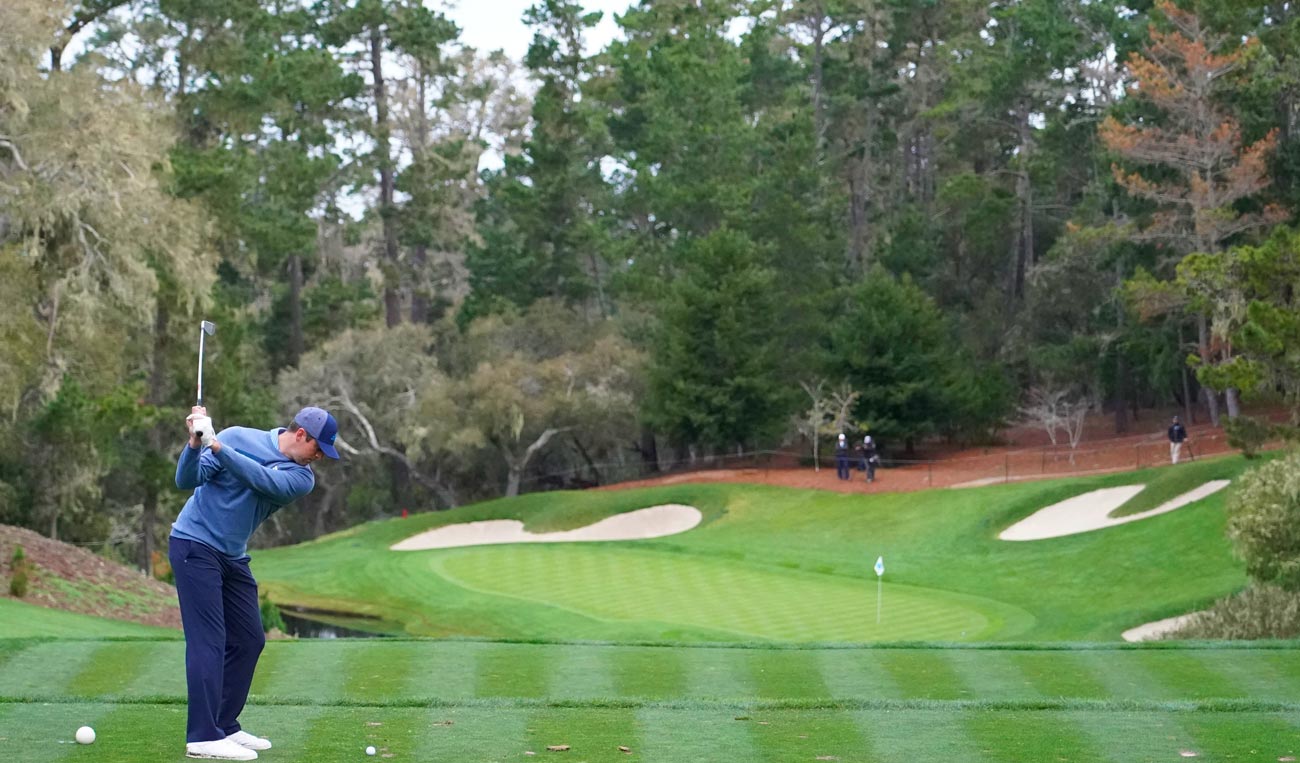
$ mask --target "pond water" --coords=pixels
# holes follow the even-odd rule
[[[362,618],[346,618],[331,617],[329,621],[313,619],[309,614],[282,609],[281,616],[285,623],[285,632],[289,635],[300,638],[334,639],[339,638],[381,638],[390,634],[379,632],[385,624],[381,621]],[[347,625],[339,624],[346,619]],[[366,630],[368,626],[373,630]]]

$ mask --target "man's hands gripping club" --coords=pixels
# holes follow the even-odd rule
[[[207,415],[206,408],[202,406],[194,406],[186,419],[186,423],[189,434],[189,446],[193,448],[206,447],[212,449],[214,453],[220,451],[221,444],[216,438],[215,428],[211,420]]]

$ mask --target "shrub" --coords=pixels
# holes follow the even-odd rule
[[[21,545],[16,545],[11,561],[11,577],[9,589],[12,596],[19,598],[25,597],[28,591],[29,581],[29,563]]]
[[[286,626],[281,616],[278,606],[264,594],[260,597],[260,607],[262,626],[265,633],[270,633],[274,628],[282,632],[286,630]]]
[[[175,578],[174,571],[170,564],[168,557],[162,551],[154,550],[151,555],[151,564],[152,574],[154,578],[160,581],[175,585]]]
[[[1258,583],[1272,583],[1288,591],[1300,591],[1300,451],[1250,470],[1241,477],[1228,502],[1229,515],[1227,533],[1237,553],[1245,561],[1247,573]]]
[[[1264,420],[1247,416],[1239,416],[1227,421],[1224,426],[1229,445],[1240,450],[1246,458],[1255,458],[1263,445],[1274,436],[1274,427]]]
[[[1291,639],[1300,636],[1300,594],[1287,591],[1275,585],[1252,585],[1239,593],[1219,600],[1208,610],[1196,614],[1181,628],[1167,637],[1176,639]]]

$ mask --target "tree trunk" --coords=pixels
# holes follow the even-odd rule
[[[640,442],[639,449],[644,467],[647,473],[655,474],[660,472],[655,435],[650,427],[643,425],[640,430]]]
[[[170,313],[161,296],[156,301],[153,349],[149,381],[148,397],[149,403],[155,406],[162,406],[166,402],[168,378],[166,364],[168,353],[167,341]],[[142,547],[141,567],[148,574],[152,575],[152,560],[161,486],[153,482],[153,475],[145,475],[145,490],[141,517]],[[155,424],[148,433],[149,448],[156,454],[162,455],[164,435],[162,424]]]
[[[1203,313],[1197,316],[1198,338],[1198,352],[1203,364],[1209,365],[1212,359],[1209,343],[1209,329],[1207,316]],[[1202,385],[1201,391],[1211,423],[1215,427],[1219,427],[1219,412],[1218,391]]]
[[[417,282],[413,284],[411,298],[410,319],[413,324],[425,324],[430,322],[430,315],[431,303],[428,288],[432,284],[424,280],[425,266],[427,262],[427,255],[428,247],[424,244],[418,244],[412,248],[411,253],[412,270],[417,276]]]
[[[1225,398],[1229,420],[1237,418],[1240,414],[1240,393],[1238,388],[1230,387],[1225,390]]]
[[[508,468],[508,476],[505,497],[518,497],[522,473],[522,468],[519,464],[513,463],[509,463]]]
[[[1032,148],[1032,137],[1028,105],[1022,102],[1017,110],[1019,134],[1019,150],[1018,161],[1020,165],[1016,175],[1017,225],[1013,256],[1014,260],[1014,269],[1011,292],[1014,299],[1018,301],[1023,299],[1026,271],[1035,259],[1033,230],[1032,191],[1028,165]]]
[[[1180,365],[1183,394],[1184,419],[1191,425],[1197,424],[1196,411],[1193,401],[1194,400],[1191,389],[1190,376],[1186,362],[1182,362]],[[1185,345],[1184,330],[1181,323],[1178,328],[1178,354],[1182,357]]]
[[[384,300],[386,324],[390,328],[401,323],[401,309],[399,289],[400,282],[394,200],[394,177],[387,98],[382,64],[383,40],[379,27],[375,25],[370,32],[370,47],[374,97],[376,113],[375,131],[376,151],[379,162],[380,186],[380,214],[382,225],[384,249]]]
[[[302,259],[300,255],[296,254],[290,256],[288,264],[289,278],[289,341],[286,349],[285,366],[296,368],[305,349],[305,342],[303,332],[302,301],[303,280]]]

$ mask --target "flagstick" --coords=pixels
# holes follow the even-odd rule
[[[882,590],[882,577],[878,575],[877,614],[877,625],[879,625],[881,621]]]

